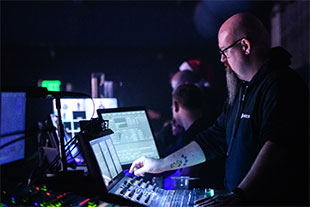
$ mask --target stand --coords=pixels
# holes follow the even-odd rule
[[[61,110],[60,97],[56,96],[58,97],[55,97],[56,101],[56,107],[58,115],[58,121],[57,125],[60,142],[59,143],[59,153],[61,160],[61,169],[60,171],[66,172],[67,170],[67,163],[65,150],[64,137],[64,128],[61,117]]]

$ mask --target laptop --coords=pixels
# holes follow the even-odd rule
[[[190,190],[165,190],[157,186],[157,184],[147,181],[140,177],[132,177],[126,176],[122,170],[120,159],[117,154],[117,150],[113,143],[112,138],[114,134],[112,130],[106,129],[102,131],[98,130],[95,132],[88,132],[86,128],[83,132],[77,135],[80,148],[87,165],[89,175],[92,179],[92,188],[96,190],[96,195],[99,196],[102,201],[120,205],[135,206],[150,206],[154,207],[163,206],[194,206],[194,201],[206,196],[206,191],[198,189]]]
[[[146,109],[143,107],[132,107],[128,108],[101,109],[97,110],[98,117],[103,120],[109,120],[109,128],[114,132],[111,136],[112,141],[115,148],[121,164],[125,168],[129,168],[132,162],[143,155],[149,157],[156,158],[160,158],[160,156],[156,143],[152,128],[150,124]]]

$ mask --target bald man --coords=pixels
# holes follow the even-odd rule
[[[246,13],[237,13],[224,22],[218,33],[218,44],[220,49],[221,61],[226,68],[226,75],[228,91],[228,97],[223,111],[214,124],[203,133],[195,137],[193,142],[176,152],[160,160],[143,157],[136,160],[132,165],[130,171],[138,175],[143,175],[148,172],[153,173],[195,165],[221,156],[226,158],[225,175],[225,186],[228,193],[197,201],[197,206],[240,205],[309,205],[309,91],[307,87],[297,74],[289,68],[291,55],[282,48],[270,48],[268,33],[260,21],[253,15]]]
[[[192,71],[186,70],[182,71],[179,71],[175,73],[172,77],[170,81],[173,92],[177,89],[180,85],[188,83],[192,83],[198,85],[199,82],[202,78],[196,73]]]

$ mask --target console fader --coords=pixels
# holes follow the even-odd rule
[[[149,181],[145,181],[141,178],[134,177],[134,178],[124,176],[122,180],[115,185],[109,192],[110,193],[117,195],[145,206],[153,206],[160,207],[160,206],[164,207],[168,206],[170,207],[177,206],[175,207],[190,206],[194,206],[194,201],[202,198],[207,196],[204,190],[197,189],[191,190],[165,190],[159,187],[155,184],[153,184]]]

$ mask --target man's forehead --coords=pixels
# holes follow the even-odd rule
[[[226,47],[226,42],[228,41],[229,37],[229,32],[226,30],[220,30],[218,34],[218,44],[219,48],[224,49],[222,48]]]

